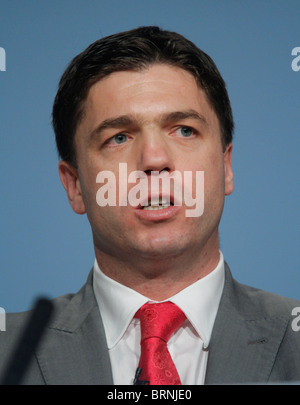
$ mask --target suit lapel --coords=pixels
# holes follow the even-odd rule
[[[65,298],[58,299],[57,306],[63,305],[63,309],[55,319],[50,325],[44,340],[37,352],[37,358],[46,384],[62,384],[67,385],[71,384],[86,385],[90,385],[95,384],[100,385],[113,384],[112,375],[110,362],[103,325],[95,298],[92,286],[92,271],[87,282],[80,291],[69,300]]]
[[[242,286],[232,279],[228,266],[226,264],[226,272],[224,289],[210,343],[206,377],[205,384],[261,383],[267,382],[273,366],[279,346],[283,338],[288,322],[288,315],[273,315],[268,312],[262,313],[261,309],[265,305],[261,302],[254,302],[257,297],[251,297],[255,289]]]

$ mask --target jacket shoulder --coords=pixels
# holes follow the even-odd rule
[[[240,283],[233,279],[233,288],[235,292],[235,298],[237,301],[238,307],[248,318],[255,317],[260,314],[264,317],[271,317],[292,315],[294,308],[300,308],[300,300],[298,300],[277,294]]]
[[[23,340],[24,332],[28,329],[28,325],[33,316],[34,308],[30,310],[16,313],[7,313],[5,319],[5,330],[0,332],[0,356],[1,360],[0,365],[0,381],[2,380],[3,376],[15,353],[20,344]],[[49,301],[52,307],[51,322],[53,322],[57,316],[58,318],[74,296],[74,294],[67,294]],[[31,361],[32,375],[35,375],[35,384],[40,378],[40,373],[37,366],[35,365],[34,361]]]

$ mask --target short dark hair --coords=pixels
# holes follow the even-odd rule
[[[76,155],[74,141],[75,132],[84,111],[84,104],[89,90],[93,84],[112,73],[120,71],[140,71],[156,63],[163,63],[182,68],[193,75],[197,83],[204,91],[219,120],[221,130],[223,149],[232,141],[234,125],[231,107],[225,83],[213,60],[189,40],[177,33],[164,30],[154,26],[142,27],[108,36],[100,39],[93,43],[85,50],[74,58],[62,75],[54,102],[52,114],[52,121],[56,139],[57,150],[60,158],[76,166]]]

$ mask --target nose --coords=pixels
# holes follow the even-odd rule
[[[165,171],[171,172],[175,170],[174,163],[170,146],[162,133],[158,131],[153,130],[145,133],[141,136],[140,148],[139,159],[139,170],[141,170],[148,174],[152,171],[156,171],[160,172]]]

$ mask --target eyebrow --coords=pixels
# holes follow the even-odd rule
[[[114,118],[110,118],[103,121],[89,134],[89,138],[93,138],[95,135],[99,136],[104,130],[111,129],[115,129],[127,127],[132,126],[137,126],[143,120],[136,117],[132,115],[123,115]],[[158,117],[157,121],[162,125],[166,125],[173,122],[189,119],[197,120],[202,124],[208,126],[208,122],[203,115],[192,109],[182,111],[176,111],[164,114]]]

